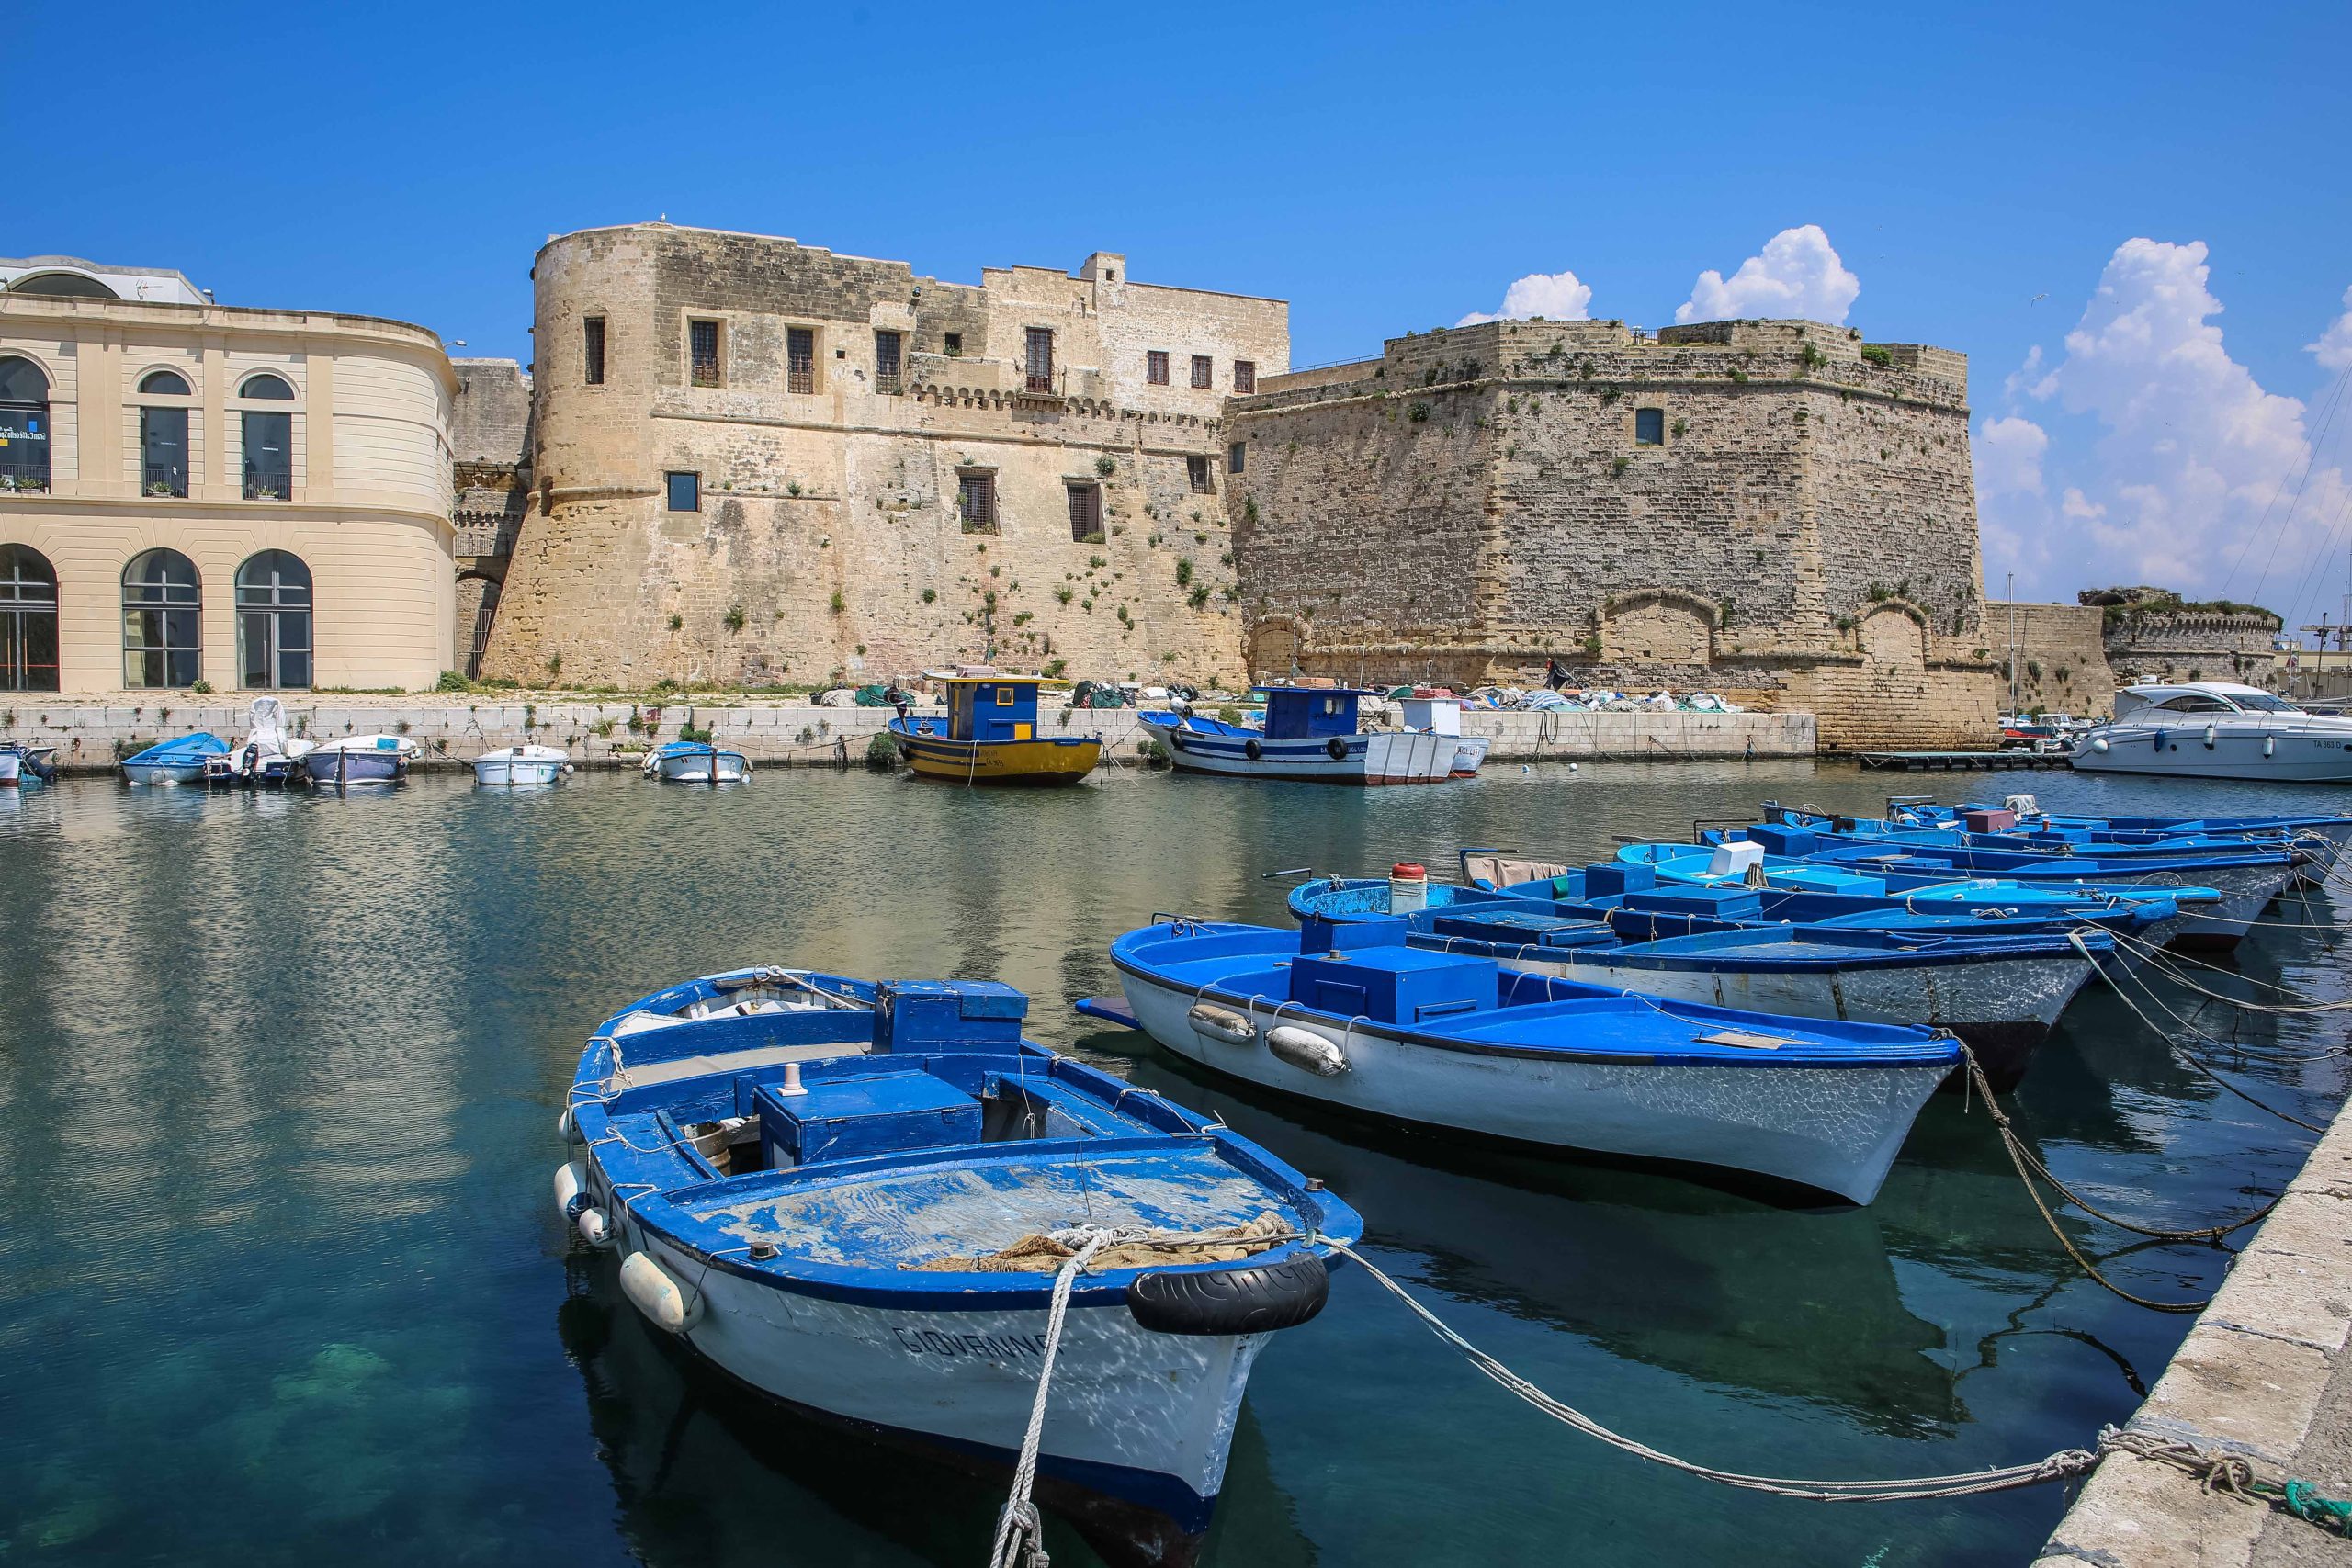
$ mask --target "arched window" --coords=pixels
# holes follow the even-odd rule
[[[185,404],[142,405],[139,410],[141,447],[141,492],[146,495],[185,497],[188,494],[189,435],[189,410]],[[141,397],[187,398],[190,394],[189,383],[181,375],[167,368],[149,372],[138,384]]]
[[[6,290],[11,293],[54,298],[82,298],[115,300],[120,297],[117,292],[97,279],[78,273],[53,271],[20,276]]]
[[[308,689],[312,680],[312,581],[309,569],[296,555],[281,550],[265,550],[248,558],[236,572],[235,592],[239,630],[241,683],[248,689]]]
[[[47,491],[51,487],[49,380],[42,369],[30,360],[17,356],[0,356],[0,491]]]
[[[291,498],[292,416],[287,412],[246,411],[240,413],[243,457],[243,493],[246,500],[284,501]],[[265,373],[250,377],[241,385],[239,396],[250,400],[293,400],[295,392],[288,382],[276,375]]]
[[[167,548],[151,549],[132,558],[123,573],[123,664],[125,687],[189,687],[200,675],[200,587],[196,567],[186,556]]]
[[[56,691],[60,690],[57,579],[53,569],[41,554],[23,545],[0,545],[0,691]]]

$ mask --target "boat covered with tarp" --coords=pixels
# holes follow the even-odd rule
[[[1190,1562],[1212,1517],[1249,1371],[1274,1332],[1311,1319],[1326,1301],[1329,1247],[1362,1235],[1354,1211],[1256,1145],[1168,1100],[1023,1041],[1024,996],[996,982],[867,981],[763,966],[707,976],[638,998],[601,1022],[583,1052],[560,1125],[580,1147],[556,1175],[556,1202],[583,1241],[618,1253],[620,1290],[650,1322],[741,1384],[783,1405],[994,1470],[1016,1464],[1052,1343],[1057,1343],[1035,1443],[1038,1500],[1069,1515],[1104,1553],[1121,1561]],[[1066,1313],[1053,1309],[1057,1280],[1069,1286]]]
[[[202,783],[209,760],[228,752],[228,742],[211,732],[196,732],[155,743],[123,759],[119,766],[124,781],[134,785],[166,785]]]

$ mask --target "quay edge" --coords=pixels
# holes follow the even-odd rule
[[[2352,1118],[2339,1114],[2273,1213],[2262,1224],[2126,1428],[2245,1458],[2262,1480],[2301,1479],[2329,1498],[2352,1497],[2352,1357],[2345,1353],[2352,1317]],[[2034,1568],[2280,1568],[2346,1561],[2344,1538],[2273,1508],[2235,1499],[2176,1467],[2121,1451],[2106,1455],[2041,1551]]]
[[[869,737],[882,731],[893,710],[684,696],[662,703],[650,728],[641,722],[657,705],[642,701],[501,693],[497,700],[308,695],[286,694],[288,730],[317,740],[375,731],[403,733],[424,748],[420,766],[452,765],[489,750],[533,742],[561,747],[583,768],[634,766],[634,752],[651,743],[676,739],[684,723],[711,728],[718,741],[766,766],[861,763]],[[1600,760],[1661,761],[1812,759],[1815,752],[1815,717],[1807,713],[1535,713],[1464,711],[1464,732],[1491,738],[1488,763]],[[234,741],[248,722],[244,695],[132,705],[13,696],[14,723],[0,728],[0,739],[55,745],[62,773],[86,775],[111,773],[119,755],[175,735],[207,730]],[[1134,762],[1146,736],[1133,709],[1073,710],[1058,733],[1099,736],[1120,762]],[[1040,724],[1057,726],[1058,711]]]

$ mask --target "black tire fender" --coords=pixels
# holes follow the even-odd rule
[[[1262,753],[1262,747],[1258,739],[1252,739],[1246,741],[1243,750],[1248,760],[1254,761],[1261,760]]]
[[[1327,753],[1335,761],[1344,761],[1348,754],[1347,741],[1336,736],[1329,739],[1326,747]]]
[[[1237,1265],[1214,1270],[1147,1272],[1128,1285],[1125,1299],[1133,1318],[1146,1330],[1176,1336],[1223,1337],[1277,1331],[1303,1325],[1318,1314],[1329,1297],[1329,1273],[1322,1259],[1308,1254],[1274,1263]]]

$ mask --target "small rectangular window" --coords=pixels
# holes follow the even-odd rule
[[[1255,362],[1236,359],[1233,366],[1233,390],[1236,395],[1246,395],[1255,393]]]
[[[959,475],[959,509],[963,532],[995,534],[998,530],[994,471],[961,471]]]
[[[1147,381],[1148,385],[1164,386],[1170,384],[1170,356],[1166,351],[1148,351],[1147,355]]]
[[[1000,706],[1014,706],[1015,694],[1012,688],[1008,686],[994,687],[996,705]]]
[[[1659,446],[1665,443],[1664,410],[1657,408],[1640,408],[1635,411],[1634,426],[1634,438],[1637,445]]]
[[[604,385],[605,378],[605,320],[602,317],[591,316],[583,319],[584,384],[592,386]]]
[[[1246,442],[1235,442],[1228,446],[1228,474],[1239,475],[1245,472],[1246,450]]]
[[[1211,458],[1205,456],[1195,456],[1187,457],[1188,479],[1191,491],[1196,493],[1209,493],[1212,488]]]
[[[896,395],[901,391],[901,334],[895,331],[876,331],[876,389],[883,393]]]
[[[1067,486],[1067,491],[1071,534],[1074,542],[1102,543],[1100,488],[1092,483],[1074,483]]]
[[[699,511],[699,473],[673,471],[667,474],[667,510],[673,513],[694,513]]]
[[[1025,389],[1034,392],[1051,392],[1053,389],[1053,332],[1049,329],[1029,328],[1025,330]]]
[[[690,343],[690,381],[693,386],[713,388],[721,386],[719,323],[714,320],[694,320],[689,322]]]
[[[809,328],[788,328],[787,333],[787,390],[794,393],[814,393],[815,333]]]
[[[944,334],[944,349],[946,355],[952,357],[960,357],[963,350],[961,332],[951,332]]]
[[[1195,355],[1191,358],[1191,386],[1196,389],[1210,389],[1213,385],[1213,365],[1210,356]]]

